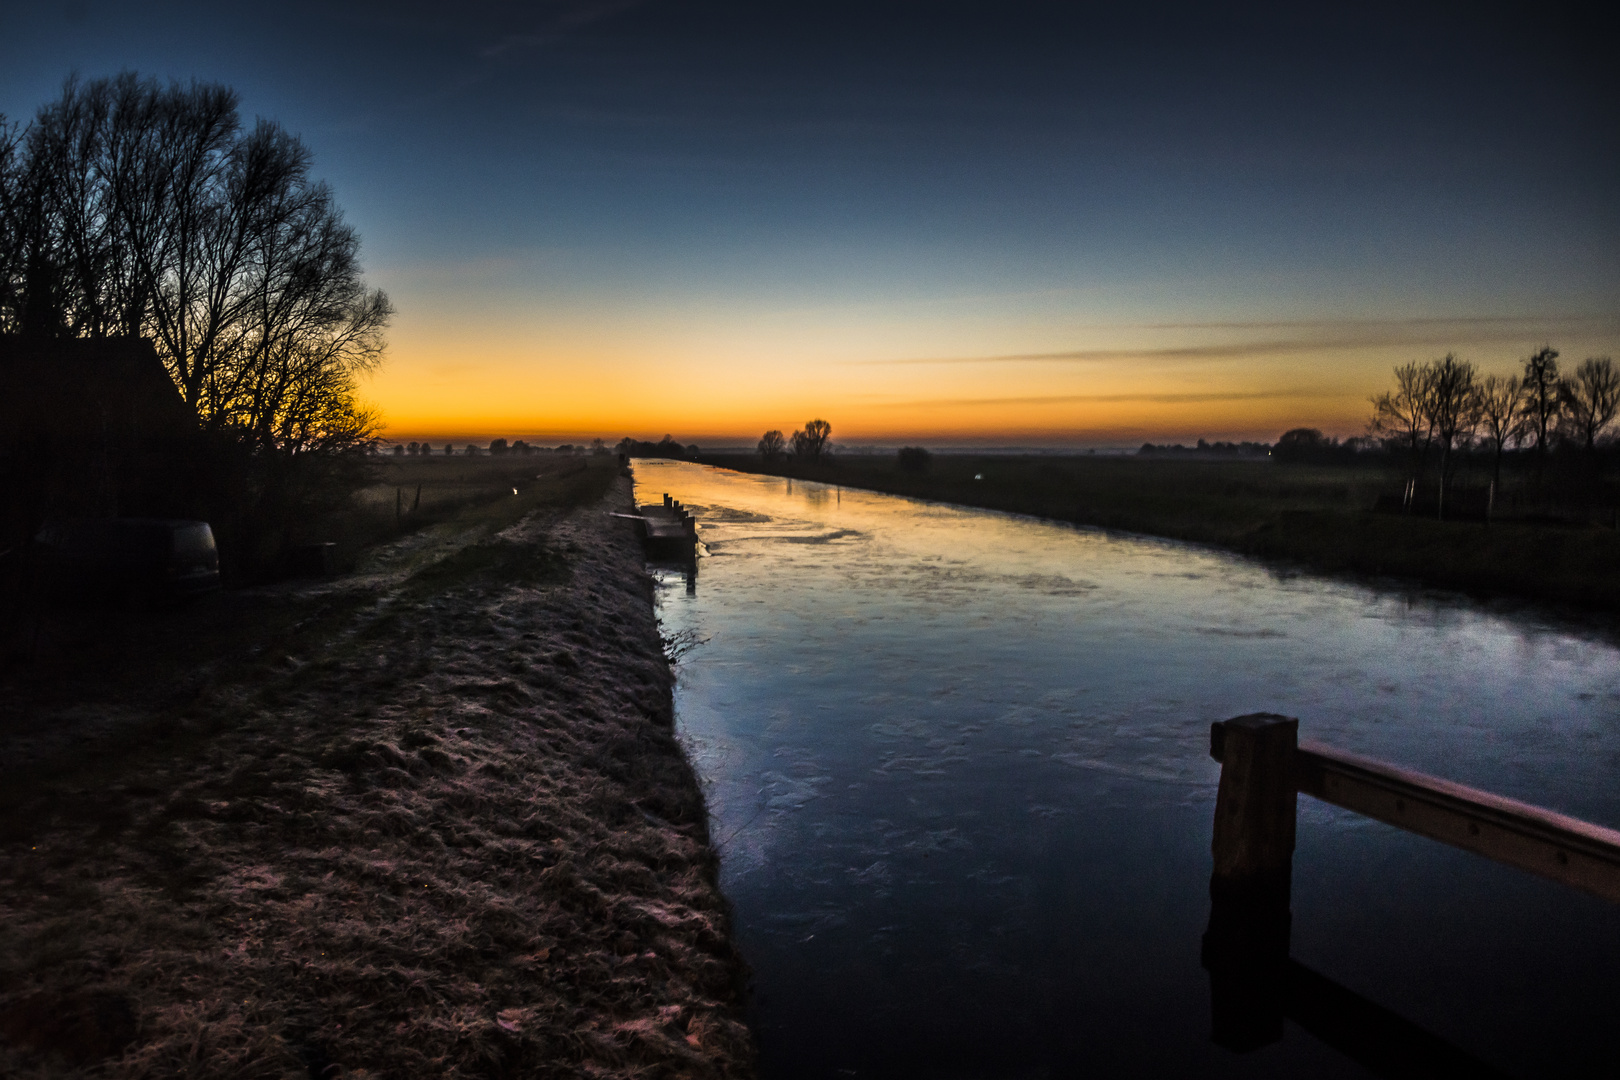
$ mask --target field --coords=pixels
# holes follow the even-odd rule
[[[609,458],[401,463],[355,509],[311,526],[312,537],[340,543],[352,573],[221,594],[180,611],[46,612],[29,659],[11,658],[0,677],[0,1070],[5,1076],[220,1077],[298,1076],[749,1075],[752,1045],[740,1018],[742,973],[717,885],[701,794],[672,732],[672,671],[655,624],[638,542],[611,510],[629,506],[629,485]]]
[[[1400,492],[1404,479],[1376,468],[1273,463],[1269,461],[1203,460],[1100,456],[933,455],[925,472],[902,471],[894,455],[848,455],[817,466],[784,460],[767,466],[758,455],[705,456],[705,463],[752,472],[763,471],[897,494],[1211,544],[1320,572],[1404,579],[1417,584],[1603,611],[1620,610],[1620,533],[1599,524],[1561,525],[1522,520],[1440,521],[1423,516],[1372,512],[1380,493]]]

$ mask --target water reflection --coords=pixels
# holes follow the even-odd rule
[[[702,525],[704,589],[672,573],[660,607],[665,626],[710,639],[684,661],[678,699],[681,729],[708,787],[725,884],[756,979],[756,1013],[768,1076],[933,1075],[1361,1075],[1359,1065],[1291,1023],[1281,1042],[1241,1057],[1208,1042],[1209,989],[1198,958],[1208,910],[1210,816],[1218,767],[1207,756],[1208,721],[1262,709],[1300,716],[1306,736],[1609,824],[1620,824],[1614,769],[1620,761],[1620,680],[1613,646],[1594,637],[1433,597],[1396,596],[1265,568],[1198,548],[788,481],[638,461],[638,483],[688,504]],[[1620,927],[1609,906],[1303,798],[1294,877],[1294,958],[1476,1056],[1517,1071],[1546,1072],[1620,1049],[1611,1027]]]

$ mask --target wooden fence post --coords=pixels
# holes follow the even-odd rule
[[[1298,720],[1271,714],[1252,714],[1212,725],[1212,754],[1223,763],[1214,819],[1210,922],[1203,939],[1202,960],[1211,978],[1212,1039],[1233,1050],[1251,1050],[1281,1039],[1289,960],[1291,867],[1295,836],[1296,787],[1293,776]]]

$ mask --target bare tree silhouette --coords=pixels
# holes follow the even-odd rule
[[[822,459],[831,428],[829,422],[818,418],[806,423],[803,429],[795,432],[791,438],[792,449],[795,456],[805,461],[818,462]]]
[[[1453,451],[1459,443],[1469,439],[1479,423],[1479,407],[1476,388],[1476,371],[1472,363],[1447,353],[1442,359],[1431,364],[1429,403],[1431,427],[1440,446],[1440,504],[1443,512],[1444,493],[1450,478]]]
[[[1479,382],[1477,392],[1480,423],[1492,453],[1492,481],[1495,488],[1500,488],[1502,459],[1506,444],[1518,438],[1523,429],[1522,409],[1524,397],[1522,385],[1516,376],[1501,376],[1490,373]]]
[[[1404,448],[1410,456],[1413,469],[1420,468],[1433,436],[1431,397],[1432,393],[1432,370],[1429,365],[1408,363],[1394,369],[1396,388],[1393,392],[1383,392],[1373,397],[1374,414],[1368,425],[1370,433],[1388,439]]]
[[[72,337],[143,336],[152,339],[177,386],[209,430],[228,436],[256,454],[289,455],[360,447],[377,431],[377,417],[356,401],[356,379],[380,362],[391,307],[382,292],[367,289],[361,279],[358,236],[343,220],[328,187],[310,179],[310,154],[300,141],[269,120],[242,131],[234,92],[217,83],[163,84],[128,73],[85,83],[71,78],[23,134],[0,124],[0,332]]]
[[[1526,435],[1533,436],[1538,465],[1543,462],[1550,445],[1550,437],[1555,433],[1562,406],[1557,360],[1559,352],[1545,345],[1525,360],[1522,384],[1525,397],[1523,409]]]
[[[1598,437],[1620,411],[1620,374],[1607,356],[1586,359],[1561,385],[1561,402],[1567,422],[1575,439],[1589,452],[1593,451]]]

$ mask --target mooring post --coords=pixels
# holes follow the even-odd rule
[[[1289,953],[1291,868],[1295,837],[1296,789],[1293,776],[1298,720],[1273,714],[1251,714],[1211,725],[1211,753],[1222,765],[1214,818],[1210,922],[1203,939],[1202,960],[1211,978],[1212,1039],[1219,1044],[1242,1052],[1281,1039]]]

